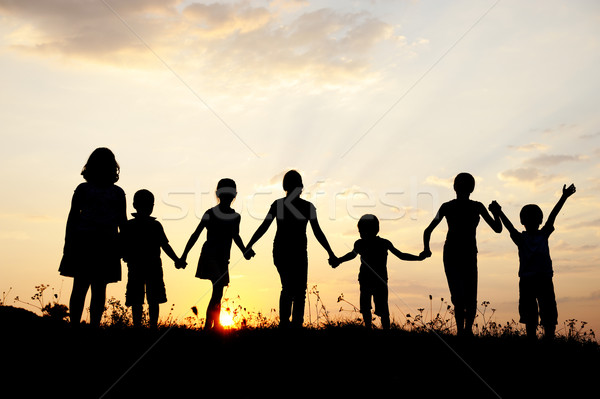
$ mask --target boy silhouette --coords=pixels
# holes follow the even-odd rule
[[[280,318],[280,327],[301,327],[303,322],[308,273],[307,240],[306,231],[309,222],[317,240],[327,252],[330,258],[336,258],[318,222],[315,205],[299,197],[303,188],[301,175],[296,170],[291,170],[284,175],[283,186],[286,196],[273,202],[265,218],[248,243],[248,250],[245,255],[248,260],[253,252],[252,247],[266,232],[273,221],[277,220],[277,229],[273,245],[273,259],[280,277],[282,287],[279,304]],[[290,325],[290,315],[292,320]]]
[[[390,320],[388,300],[388,284],[387,261],[388,251],[400,259],[407,261],[419,261],[426,258],[423,253],[418,256],[402,252],[395,248],[389,240],[379,237],[379,221],[375,215],[367,214],[360,218],[357,225],[360,237],[354,244],[354,249],[340,258],[330,260],[330,264],[334,269],[342,263],[354,259],[359,254],[361,262],[358,276],[360,291],[360,311],[363,317],[365,327],[371,328],[372,324],[371,309],[371,301],[373,300],[375,307],[374,313],[381,317],[382,329],[390,329]]]
[[[137,212],[132,214],[134,218],[127,221],[121,234],[123,250],[123,256],[128,268],[128,279],[126,289],[126,306],[132,306],[133,323],[135,327],[141,327],[143,303],[145,295],[148,303],[150,328],[157,328],[159,313],[159,304],[167,302],[161,258],[161,248],[177,265],[180,261],[173,250],[169,243],[161,223],[151,216],[154,205],[154,196],[150,191],[143,189],[134,193],[133,205]]]
[[[448,229],[443,251],[443,258],[444,268],[451,296],[451,301],[454,305],[455,317],[458,335],[472,335],[472,327],[476,315],[477,301],[477,282],[478,281],[476,231],[481,216],[496,233],[502,232],[502,223],[497,217],[492,218],[485,207],[481,202],[471,200],[470,196],[475,186],[475,180],[470,173],[460,173],[455,177],[454,184],[456,198],[443,204],[430,224],[425,230],[423,236],[425,256],[431,256],[429,243],[432,232],[445,217],[448,225]]]
[[[548,242],[549,237],[554,230],[554,223],[557,216],[567,199],[576,192],[575,186],[571,184],[568,188],[564,184],[561,197],[552,210],[544,226],[540,229],[543,218],[543,213],[539,206],[533,204],[525,205],[520,212],[520,221],[526,230],[522,232],[517,231],[496,201],[492,202],[489,207],[491,212],[497,214],[508,231],[512,240],[518,246],[519,262],[519,308],[520,322],[525,324],[527,337],[532,340],[536,339],[538,322],[541,322],[544,329],[544,339],[550,340],[554,337],[558,316],[553,283],[553,271]]]

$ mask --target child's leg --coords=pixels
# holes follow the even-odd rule
[[[382,315],[381,318],[382,329],[390,329],[390,318],[389,314],[387,315]]]
[[[154,302],[150,302],[149,305],[149,321],[150,327],[155,329],[158,325],[159,313],[159,303]]]
[[[472,330],[477,310],[477,290],[478,282],[477,259],[476,254],[471,254],[465,261],[465,265],[463,277],[464,305],[465,311],[465,325],[464,330],[465,334],[470,335],[474,334]]]
[[[292,316],[291,327],[302,327],[304,318],[305,305],[306,297],[306,284],[301,281],[294,281],[294,284],[292,296]]]
[[[527,323],[526,326],[526,334],[528,339],[531,340],[535,340],[537,337],[537,323]]]
[[[521,277],[519,281],[519,304],[518,306],[520,318],[520,322],[525,324],[526,328],[526,332],[528,339],[533,340],[537,339],[538,313],[538,305],[535,292],[535,281],[529,277]]]
[[[141,304],[134,304],[136,305],[132,305],[132,315],[133,323],[134,327],[141,327],[142,321],[143,309],[143,305]]]
[[[106,292],[106,288],[107,284],[103,282],[93,282],[91,285],[90,317],[90,325],[94,327],[99,327],[105,308]]]
[[[372,327],[371,302],[372,300],[372,295],[371,288],[368,282],[359,281],[360,293],[359,301],[360,311],[363,317],[365,327],[370,328]]]
[[[76,277],[73,282],[73,286],[69,302],[70,322],[72,325],[77,326],[80,324],[87,292],[90,286],[90,282],[81,278]]]
[[[375,309],[374,313],[379,316],[380,316],[381,320],[382,329],[389,329],[390,325],[389,304],[388,305],[389,292],[387,283],[380,281],[375,281],[373,284],[373,301]]]
[[[218,282],[213,282],[213,288],[212,295],[207,308],[205,325],[205,329],[213,327],[218,328],[219,324],[220,311],[221,299],[222,299],[224,286]]]
[[[544,325],[544,340],[550,340],[554,339],[555,335],[555,333],[556,325],[552,324],[547,324],[549,325]]]
[[[280,277],[281,285],[281,289],[279,301],[279,313],[280,321],[279,326],[283,328],[288,327],[290,322],[290,318],[292,314],[292,308],[293,298],[291,284],[292,284],[292,280],[289,275],[287,268],[276,265]]]
[[[372,326],[372,319],[371,312],[369,311],[364,311],[366,312],[362,312],[362,314],[364,322],[365,327],[370,329]]]
[[[539,306],[540,320],[544,328],[544,338],[550,340],[554,338],[556,326],[558,321],[558,313],[553,284],[551,276],[544,276],[538,279],[538,289],[537,293]]]

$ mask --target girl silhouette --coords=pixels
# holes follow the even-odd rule
[[[207,239],[203,245],[200,256],[196,276],[201,279],[207,279],[211,281],[213,290],[206,312],[205,329],[217,329],[221,326],[219,320],[222,298],[224,289],[230,283],[228,267],[232,240],[244,254],[245,248],[239,232],[241,216],[230,207],[237,195],[235,182],[231,179],[226,178],[220,180],[217,185],[216,195],[219,201],[218,205],[207,210],[204,214],[198,226],[190,237],[179,262],[180,267],[185,267],[187,255],[197,241],[203,229],[207,229]]]
[[[63,257],[60,264],[59,273],[64,276],[73,277],[73,287],[69,302],[71,323],[76,326],[80,323],[87,291],[91,288],[90,315],[90,325],[98,327],[104,310],[107,284],[121,280],[121,266],[117,240],[119,230],[126,221],[126,204],[124,191],[115,184],[119,178],[120,168],[112,151],[107,148],[97,148],[90,156],[81,173],[86,182],[79,184],[73,195],[67,222]]]

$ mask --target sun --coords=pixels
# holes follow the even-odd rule
[[[235,323],[233,317],[233,315],[229,307],[226,308],[221,310],[219,319],[220,321],[221,326],[225,328],[233,328],[233,327]]]

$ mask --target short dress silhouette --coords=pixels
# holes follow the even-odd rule
[[[79,208],[79,214],[72,228],[66,235],[64,252],[58,272],[63,276],[83,278],[90,281],[116,282],[121,280],[121,268],[120,255],[118,247],[118,232],[119,218],[125,208],[125,193],[120,187],[113,184],[107,185],[100,185],[88,182],[84,182],[77,186],[73,196],[73,204]]]
[[[202,219],[206,223],[207,239],[202,247],[197,270],[195,277],[209,280],[214,283],[218,283],[224,285],[228,285],[230,281],[228,267],[233,237],[238,236],[241,217],[238,213],[233,210],[225,212],[216,206],[206,211]]]

